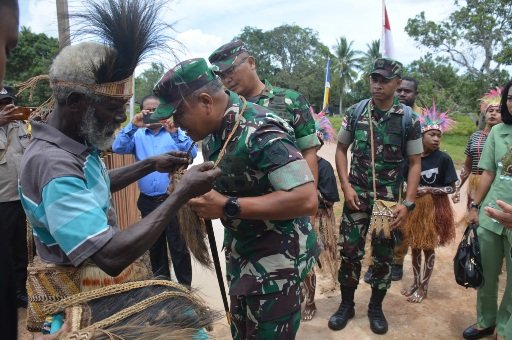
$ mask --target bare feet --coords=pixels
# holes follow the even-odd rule
[[[423,286],[421,286],[417,288],[417,289],[414,293],[407,298],[407,301],[413,303],[421,303],[427,296],[427,288]]]
[[[302,318],[303,321],[309,321],[313,318],[316,313],[316,311],[317,309],[314,301],[306,301],[306,302],[303,313]]]
[[[410,288],[405,288],[401,290],[401,294],[407,297],[411,296],[418,288],[419,287],[415,284],[414,284],[409,287]]]

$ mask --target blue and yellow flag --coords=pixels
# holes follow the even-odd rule
[[[323,101],[322,111],[329,113],[328,108],[329,104],[330,86],[330,59],[328,59],[326,68],[325,87]]]

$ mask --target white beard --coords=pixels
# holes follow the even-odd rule
[[[83,138],[90,144],[94,146],[98,149],[102,151],[108,150],[111,147],[114,140],[114,133],[118,126],[116,123],[103,124],[98,120],[95,114],[95,110],[91,105],[87,109],[85,114],[82,119],[80,133]]]

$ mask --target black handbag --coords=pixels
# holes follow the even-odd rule
[[[456,281],[458,284],[466,288],[478,288],[483,284],[484,280],[482,268],[480,250],[477,233],[477,225],[473,224],[469,224],[466,229],[457,250],[454,260],[454,273]]]

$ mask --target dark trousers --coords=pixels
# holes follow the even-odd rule
[[[0,239],[0,321],[2,338],[9,340],[17,340],[17,316],[16,293],[14,274],[14,268],[12,259],[10,255],[8,240],[2,236]],[[2,232],[4,229],[4,223],[1,223]],[[2,218],[6,218],[8,216],[2,216]]]
[[[192,274],[191,257],[188,249],[181,235],[177,215],[174,214],[165,230],[150,249],[150,259],[154,276],[162,276],[170,279],[170,273],[167,249],[168,245],[175,274],[179,283],[190,286],[192,281]],[[158,207],[162,202],[155,201],[143,195],[140,195],[137,204],[142,216],[145,217]]]
[[[7,249],[9,255],[12,262],[14,273],[14,279],[16,290],[23,293],[26,291],[27,269],[28,261],[26,223],[26,216],[20,201],[3,202],[0,202],[0,232],[2,236],[6,241]]]

